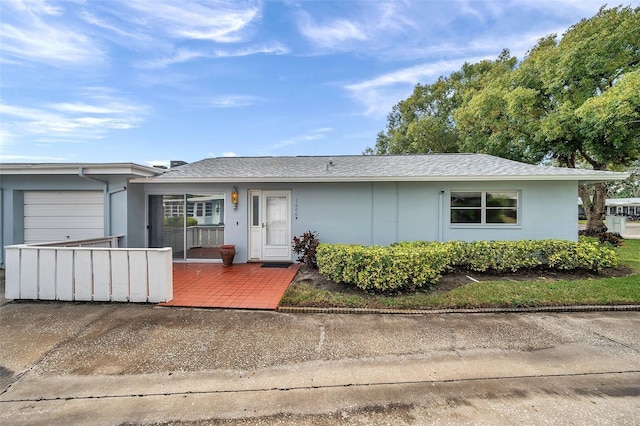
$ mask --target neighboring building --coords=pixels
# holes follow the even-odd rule
[[[2,163],[0,167],[0,246],[25,243],[34,243],[102,237],[112,235],[122,235],[121,244],[125,247],[144,247],[146,240],[143,223],[139,219],[144,218],[145,198],[140,186],[129,186],[129,178],[148,177],[162,172],[162,170],[129,163],[106,164],[12,164]],[[0,265],[4,265],[4,249],[0,253]]]
[[[626,179],[628,174],[530,165],[482,154],[434,154],[398,156],[360,156],[212,158],[163,170],[130,164],[106,164],[94,165],[62,164],[0,165],[2,226],[2,245],[46,240],[122,234],[125,247],[172,247],[174,259],[179,261],[218,259],[220,244],[236,244],[236,261],[292,261],[291,238],[309,230],[318,231],[320,241],[384,245],[399,241],[424,240],[441,241],[458,240],[577,239],[577,187],[578,183]]]
[[[613,198],[605,200],[606,214],[609,215],[625,216],[635,220],[640,220],[640,198]],[[578,219],[586,219],[586,215],[582,204],[582,200],[578,197]]]
[[[610,215],[617,215],[626,216],[631,218],[635,218],[636,220],[640,220],[640,198],[617,198],[613,199],[606,199],[607,213]]]

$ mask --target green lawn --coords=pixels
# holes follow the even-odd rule
[[[317,289],[312,286],[302,283],[293,284],[287,290],[281,302],[283,306],[349,307],[372,308],[402,308],[406,309],[494,307],[515,307],[584,305],[640,304],[640,240],[625,240],[624,245],[617,249],[621,264],[630,267],[635,273],[626,277],[553,281],[555,280],[515,281],[500,280],[466,284],[445,292],[422,292],[393,296],[375,296],[364,294],[349,295]]]

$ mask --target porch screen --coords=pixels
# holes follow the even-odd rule
[[[224,194],[174,194],[170,195],[149,195],[149,232],[148,243],[149,247],[171,247],[174,259],[202,259],[221,259],[220,247],[224,242]]]

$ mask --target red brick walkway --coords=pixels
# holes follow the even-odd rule
[[[260,263],[235,264],[230,267],[224,267],[220,264],[202,263],[173,263],[173,292],[174,298],[169,302],[158,304],[163,306],[258,309],[275,310],[286,289],[293,279],[298,270],[300,265],[293,264],[286,268],[262,268]]]

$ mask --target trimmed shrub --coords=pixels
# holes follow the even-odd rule
[[[585,241],[574,242],[559,240],[525,240],[521,241],[484,241],[466,242],[456,241],[444,243],[426,242],[422,241],[396,243],[388,247],[335,244],[320,244],[317,249],[317,261],[319,272],[324,276],[336,282],[348,283],[369,292],[386,292],[419,288],[435,284],[447,270],[458,269],[480,272],[491,270],[502,272],[513,272],[542,266],[557,270],[585,269],[595,271],[617,265],[617,257],[614,251],[607,246]]]
[[[419,247],[412,247],[404,245],[396,245],[387,247],[335,244],[320,244],[317,249],[318,269],[322,275],[336,282],[350,283],[363,290],[370,292],[390,292],[405,289],[414,289],[432,285],[437,282],[449,263],[449,258],[443,245],[432,244]]]

